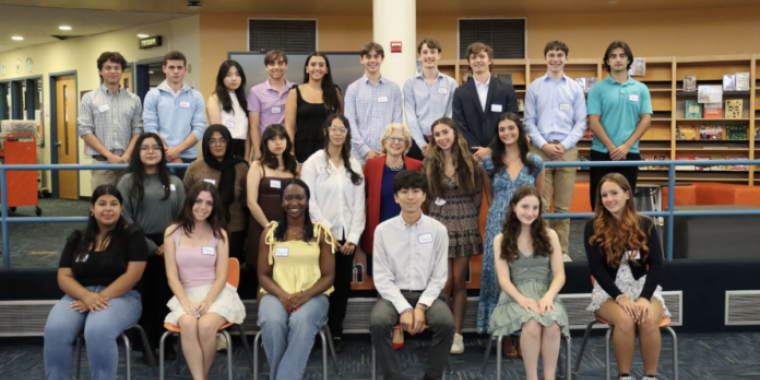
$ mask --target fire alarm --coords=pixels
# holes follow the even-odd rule
[[[400,41],[391,41],[391,53],[401,53],[402,51],[402,42]]]

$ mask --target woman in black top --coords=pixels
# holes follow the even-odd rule
[[[343,114],[342,98],[339,88],[333,84],[329,61],[327,57],[321,53],[315,51],[306,58],[304,77],[304,84],[295,86],[294,91],[290,91],[286,102],[284,123],[289,135],[294,142],[296,159],[303,164],[314,152],[324,148],[324,138],[322,127],[328,115],[332,113]]]
[[[129,224],[121,215],[122,197],[114,185],[100,185],[93,193],[88,224],[84,231],[74,231],[68,239],[61,256],[58,274],[58,283],[65,296],[54,306],[49,315],[44,332],[44,354],[47,379],[71,379],[73,341],[83,332],[93,380],[116,378],[118,358],[116,339],[124,330],[137,323],[141,313],[141,297],[136,286],[143,273],[147,256],[147,247],[144,234],[138,226]]]
[[[641,380],[655,379],[661,346],[659,324],[664,316],[670,316],[662,296],[662,288],[658,285],[662,272],[663,254],[659,237],[652,218],[637,213],[633,203],[631,187],[625,177],[617,172],[602,177],[597,193],[595,215],[585,224],[584,243],[591,272],[596,281],[592,293],[592,303],[587,309],[614,326],[614,345],[619,371],[619,380],[634,380],[629,374],[634,351],[635,333],[638,327],[640,338],[640,348],[646,376]]]

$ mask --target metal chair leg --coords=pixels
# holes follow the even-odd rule
[[[577,375],[579,370],[585,349],[587,343],[593,326],[598,321],[594,320],[588,324],[585,330],[583,339],[577,358],[574,370],[572,372]]]
[[[483,361],[479,375],[481,377],[485,375],[486,370],[491,348],[492,343],[495,337],[492,333],[488,339],[488,340]]]
[[[228,380],[233,380],[233,349],[231,336],[229,334],[226,330],[221,330],[216,333],[218,334],[222,334],[226,341],[227,351],[228,371]]]
[[[77,380],[81,379],[80,378],[81,362],[81,357],[82,341],[81,343],[82,337],[78,336],[75,341],[76,358],[75,373],[74,379]]]
[[[337,358],[330,329],[326,322],[322,328],[325,332],[329,347],[331,352],[334,371],[336,375],[340,375],[341,374],[339,368],[337,364]]]
[[[571,356],[572,354],[572,346],[571,339],[568,335],[568,337],[563,337],[565,341],[566,345],[566,355],[565,362],[562,361],[561,354],[558,363],[558,368],[559,372],[558,377],[562,378],[572,379],[572,368],[571,370],[572,362]]]
[[[605,336],[605,358],[606,376],[606,380],[610,380],[611,379],[611,375],[610,350],[610,337],[613,331],[614,326],[610,326]]]
[[[322,352],[323,376],[323,380],[327,380],[328,376],[328,365],[327,356],[328,346],[324,332],[320,329],[319,334],[322,344]]]
[[[261,334],[261,331],[259,331],[254,335],[253,346],[253,380],[258,380],[259,372],[258,359],[259,361],[259,350]]]
[[[171,332],[167,331],[161,337],[159,345],[159,380],[164,380],[165,376],[164,370],[165,368],[165,341],[167,337]],[[179,365],[179,363],[176,364]]]
[[[177,355],[175,372],[175,376],[179,376],[181,369],[181,364],[183,357],[184,359],[184,354],[182,350],[181,340],[181,336],[180,335],[175,333],[171,333],[172,336],[176,336],[177,337],[176,342],[176,347],[177,345],[176,351]]]
[[[239,336],[241,337],[245,352],[247,358],[252,358],[250,347],[247,341],[247,337],[244,330],[243,326],[239,324],[234,324],[236,325],[233,325],[238,331]],[[253,371],[253,361],[250,362],[252,373]]]
[[[371,380],[376,380],[377,378],[377,374],[376,351],[373,344],[372,348],[371,361],[372,362],[371,369]]]
[[[131,362],[130,353],[131,347],[129,338],[123,333],[122,332],[121,337],[123,340],[125,348],[125,360],[126,374],[126,378],[127,380],[131,380]]]
[[[673,344],[673,364],[674,380],[678,380],[678,342],[676,334],[674,330],[668,326],[663,327],[669,332],[672,338]]]
[[[496,378],[497,380],[501,380],[501,367],[502,345],[502,341],[504,336],[499,334],[497,342],[497,351],[496,372]]]

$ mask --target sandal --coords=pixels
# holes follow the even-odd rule
[[[508,349],[503,349],[502,351],[504,356],[507,358],[515,359],[516,358],[522,358],[522,354],[520,349],[514,344],[514,341],[512,341],[512,347]],[[513,339],[510,336],[509,339]]]

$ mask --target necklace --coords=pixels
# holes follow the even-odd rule
[[[400,165],[396,166],[392,166],[389,161],[386,161],[386,166],[390,169],[395,172],[401,171],[403,169],[404,165],[404,163],[402,159]]]
[[[303,234],[303,229],[295,231],[288,229],[288,234],[294,236],[298,236]]]

